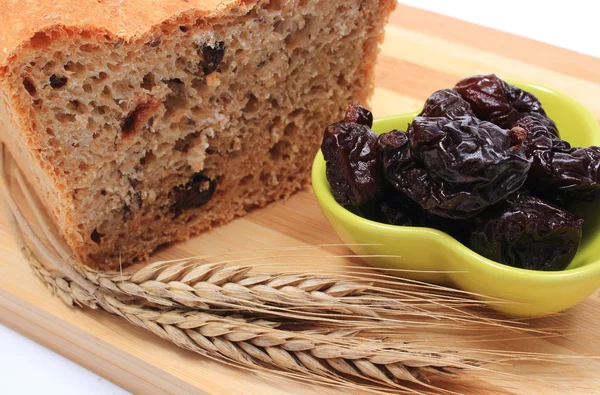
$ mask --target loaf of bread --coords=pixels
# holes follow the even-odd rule
[[[325,126],[342,117],[343,109],[352,102],[365,102],[372,91],[374,65],[386,21],[397,1],[391,0],[0,0],[0,127],[2,139],[33,186],[78,259],[99,269],[111,269],[147,258],[159,245],[184,239],[291,194],[307,184],[310,166]]]

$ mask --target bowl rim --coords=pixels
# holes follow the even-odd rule
[[[358,227],[366,227],[381,232],[394,233],[400,236],[404,234],[420,234],[433,242],[437,241],[447,248],[453,248],[461,257],[468,258],[469,265],[480,265],[492,274],[496,274],[515,279],[537,280],[547,282],[562,282],[566,280],[577,280],[582,277],[587,278],[591,275],[600,275],[600,257],[594,262],[574,268],[557,271],[539,271],[514,267],[491,260],[479,254],[444,232],[433,228],[400,226],[386,224],[364,218],[350,211],[338,203],[334,198],[327,180],[325,170],[325,161],[320,149],[313,162],[311,178],[313,190],[322,210],[330,211],[332,215],[340,219],[343,224],[351,223]],[[600,140],[600,126],[589,110],[576,100],[556,90],[536,84],[514,79],[505,79],[509,84],[538,89],[557,96],[562,100],[569,102],[590,127],[593,135],[597,137],[593,140]],[[378,118],[374,121],[374,126],[378,123],[395,120],[395,119],[416,116],[421,110],[414,111]]]

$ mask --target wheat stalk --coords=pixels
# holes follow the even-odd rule
[[[354,389],[354,383],[348,376],[386,388],[411,392],[416,391],[405,386],[401,382],[410,382],[428,387],[431,380],[452,375],[461,370],[474,368],[484,362],[464,356],[453,350],[449,352],[426,350],[406,344],[391,343],[372,339],[339,337],[333,332],[326,335],[307,332],[299,333],[277,329],[278,323],[264,320],[237,319],[204,312],[188,310],[152,308],[131,300],[125,301],[114,295],[92,295],[72,281],[52,273],[41,264],[28,247],[22,247],[23,251],[33,270],[66,304],[103,310],[126,320],[182,347],[203,355],[238,366],[275,372],[286,372],[285,376],[304,381]],[[339,374],[331,374],[332,370]]]
[[[224,317],[216,314],[189,310],[165,308],[161,306],[150,307],[144,299],[133,299],[125,295],[107,295],[93,296],[73,282],[48,271],[26,246],[23,251],[35,273],[67,304],[100,309],[123,318],[135,325],[143,328],[179,346],[220,362],[254,371],[265,371],[303,382],[371,392],[410,393],[451,393],[441,388],[433,386],[429,382],[441,379],[461,379],[460,372],[470,371],[502,375],[502,373],[485,369],[485,365],[529,361],[560,362],[574,357],[534,353],[476,350],[429,347],[403,342],[381,340],[381,331],[373,333],[357,331],[304,330],[299,332],[279,330],[280,323],[261,319]],[[405,386],[406,381],[423,386],[428,390],[421,390]]]
[[[431,286],[416,291],[387,289],[374,285],[376,279],[346,278],[335,274],[319,275],[304,273],[252,273],[253,266],[229,266],[224,263],[204,263],[196,259],[180,261],[166,261],[153,263],[133,273],[109,273],[99,272],[83,266],[76,266],[79,273],[94,284],[117,293],[143,298],[166,307],[186,307],[196,309],[212,309],[231,310],[300,320],[317,321],[348,326],[375,322],[380,327],[384,325],[393,325],[394,329],[416,327],[428,327],[440,329],[459,329],[472,328],[476,322],[495,328],[518,328],[523,331],[531,330],[515,322],[508,324],[506,320],[486,318],[482,315],[467,315],[463,307],[482,306],[483,302],[467,299],[462,295],[443,294],[430,290]]]

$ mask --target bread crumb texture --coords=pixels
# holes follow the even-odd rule
[[[372,72],[385,22],[396,2],[392,0],[303,0],[241,1],[103,0],[91,1],[61,0],[52,2],[0,0],[0,84],[0,127],[3,138],[77,256],[92,267],[110,269],[144,259],[160,244],[181,240],[294,193],[308,183],[310,166],[325,126],[342,117],[344,108],[352,102],[365,102],[372,89]]]

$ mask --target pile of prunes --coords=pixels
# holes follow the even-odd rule
[[[321,148],[326,162],[326,175],[336,201],[362,217],[391,225],[435,228],[447,233],[476,252],[492,260],[516,267],[537,270],[563,270],[573,259],[581,242],[583,219],[566,209],[576,200],[592,201],[600,199],[600,147],[575,148],[560,138],[556,125],[546,114],[539,100],[532,94],[509,84],[494,75],[468,77],[460,81],[454,88],[437,91],[428,98],[421,113],[409,124],[406,132],[395,130],[379,135],[372,132],[373,114],[360,105],[349,106],[345,119],[326,128]]]

